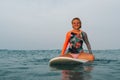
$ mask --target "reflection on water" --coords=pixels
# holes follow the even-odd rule
[[[62,70],[61,74],[62,76],[62,80],[89,80],[93,77],[90,75],[90,73],[93,68],[92,66],[84,66],[82,71],[80,70],[81,71],[77,70]]]
[[[50,66],[50,69],[53,71],[57,71],[57,70],[61,72],[61,80],[91,80],[92,79],[91,72],[93,70],[93,66],[91,62],[90,63],[75,65],[56,65]]]

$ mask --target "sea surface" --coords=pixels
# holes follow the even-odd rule
[[[1,48],[0,53],[0,80],[120,80],[120,49],[114,50],[93,50],[93,52],[95,56],[95,60],[92,64],[85,66],[83,70],[79,69],[73,70],[56,70],[52,69],[49,65],[49,60],[54,57],[58,56],[60,54],[60,50],[4,50],[6,49],[2,50]]]

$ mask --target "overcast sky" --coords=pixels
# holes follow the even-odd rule
[[[37,50],[35,49],[41,50],[56,49],[60,49],[62,48],[65,37],[66,32],[72,29],[71,25],[71,21],[73,17],[78,17],[81,19],[82,23],[82,30],[86,32],[88,35],[89,40],[93,49],[120,49],[120,0],[0,0],[0,49],[18,49]],[[84,44],[84,48],[86,48],[85,46]]]

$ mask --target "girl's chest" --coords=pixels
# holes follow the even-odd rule
[[[70,41],[77,41],[82,40],[82,35],[79,33],[75,33],[71,32]]]

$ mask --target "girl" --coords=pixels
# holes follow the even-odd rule
[[[83,31],[81,29],[81,20],[79,18],[75,17],[76,18],[73,18],[72,22],[71,20],[72,26],[73,29],[67,32],[65,41],[62,49],[61,56],[65,55],[71,57],[76,58],[78,58],[80,54],[84,52],[83,49],[83,43],[84,41],[86,45],[90,54],[92,54],[92,52],[90,44],[88,40],[87,34]],[[69,43],[69,47],[67,53],[69,54],[66,55],[65,52],[67,48],[67,47]]]

